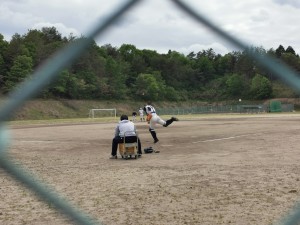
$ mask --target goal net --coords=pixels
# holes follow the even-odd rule
[[[116,117],[116,110],[115,108],[113,109],[90,109],[89,113],[89,117],[91,118],[102,117]]]

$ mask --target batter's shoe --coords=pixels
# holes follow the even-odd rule
[[[117,155],[113,156],[112,154],[109,159],[117,159]]]
[[[160,139],[155,139],[154,142],[154,144],[160,141],[158,140]]]

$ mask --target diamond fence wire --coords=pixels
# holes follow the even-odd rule
[[[84,225],[89,224],[102,224],[96,219],[91,217],[73,206],[64,199],[57,193],[50,191],[46,184],[42,182],[37,178],[30,175],[19,165],[15,165],[11,159],[9,159],[7,152],[9,147],[10,139],[9,131],[6,127],[6,123],[16,111],[24,105],[26,101],[33,97],[55,78],[60,71],[67,67],[84,52],[87,47],[93,40],[97,36],[102,34],[114,23],[121,18],[124,14],[132,9],[138,3],[143,0],[130,0],[122,4],[104,20],[96,23],[90,33],[83,39],[78,42],[71,44],[60,50],[52,57],[35,71],[32,75],[32,79],[21,84],[9,97],[1,106],[0,111],[0,166],[5,172],[28,188],[35,192],[40,198],[49,203],[75,223]],[[194,11],[192,7],[179,0],[170,0],[181,10],[197,21],[200,25],[204,25],[217,35],[230,43],[234,46],[247,52],[250,57],[260,63],[260,65],[269,71],[298,92],[300,91],[300,77],[295,71],[284,64],[277,61],[269,56],[263,54],[259,54],[255,52],[245,43],[225,32],[208,19],[204,17],[201,13]],[[295,225],[300,223],[300,207],[298,202],[279,223],[287,225]]]
[[[228,113],[244,113],[248,114],[257,113],[278,112],[293,112],[294,110],[294,105],[292,104],[281,104],[279,109],[277,110],[273,110],[270,106],[266,105],[230,105],[208,106],[202,106],[186,108],[168,108],[156,109],[157,113],[161,115],[180,115],[197,114]]]

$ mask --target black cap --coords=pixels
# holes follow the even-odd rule
[[[126,115],[121,115],[120,119],[121,121],[124,120],[128,120],[128,116]]]

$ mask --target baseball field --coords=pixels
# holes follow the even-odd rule
[[[125,160],[121,159],[113,160],[109,159],[114,129],[116,122],[93,122],[58,124],[10,125],[12,141],[8,151],[15,163],[22,165],[29,173],[37,177],[52,189],[84,212],[97,219],[101,224],[112,225],[167,225],[198,224],[205,225],[220,224],[253,225],[264,225],[275,224],[288,214],[299,199],[300,185],[300,152],[299,148],[300,132],[300,114],[285,114],[219,115],[201,115],[197,117],[182,118],[168,127],[157,126],[158,144],[153,144],[146,122],[136,122],[143,149],[151,146],[160,153],[143,154],[139,159]],[[72,223],[51,205],[39,199],[35,194],[13,179],[0,169],[0,224],[7,225],[29,224],[34,225],[63,225]],[[165,120],[170,116],[162,116]]]

